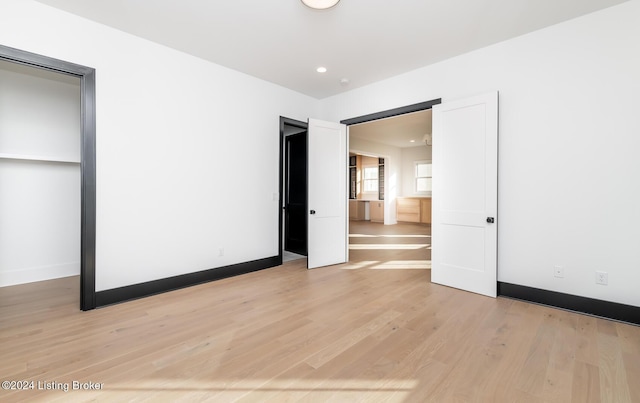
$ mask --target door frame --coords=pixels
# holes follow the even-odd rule
[[[346,124],[348,129],[350,125],[364,123],[381,119],[389,118],[406,114],[431,109],[433,106],[441,103],[441,98],[431,100],[391,109],[361,116],[343,120],[339,123]],[[387,215],[386,211],[391,201],[387,199],[388,191],[388,187],[389,183],[388,178],[389,173],[387,166],[388,156],[380,156],[385,158],[385,216]],[[347,133],[348,145],[349,143],[349,132],[347,129]],[[348,157],[349,149],[347,149],[347,159]],[[348,242],[348,232],[347,234],[347,244]]]
[[[96,305],[95,277],[96,203],[96,152],[95,148],[96,132],[96,114],[95,69],[49,57],[5,46],[0,45],[0,60],[78,77],[81,84],[80,92],[81,98],[81,255],[80,282],[80,309],[84,311],[94,309]]]
[[[284,179],[285,137],[288,135],[285,132],[285,125],[307,130],[308,126],[307,122],[300,121],[286,117],[280,116],[279,121],[280,140],[279,143],[279,192],[278,215],[278,249],[277,264],[281,265],[283,261],[283,252],[284,244],[283,240],[284,234],[284,215],[283,211],[284,205],[285,184]],[[305,214],[306,219],[308,224],[308,216]],[[307,194],[308,192],[308,181],[307,183]]]

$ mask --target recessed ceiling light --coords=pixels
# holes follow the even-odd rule
[[[413,140],[410,140],[411,143],[415,143],[415,140],[411,139]]]
[[[336,5],[339,1],[340,0],[301,0],[303,4],[304,4],[309,7],[315,9],[327,9],[332,7]]]
[[[319,67],[315,70],[319,73],[323,73],[327,72],[327,69],[328,68],[320,66],[322,67]]]

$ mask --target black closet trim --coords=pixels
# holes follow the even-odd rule
[[[192,273],[181,275],[102,291],[96,292],[96,306],[100,307],[130,300],[137,299],[174,290],[188,287],[203,283],[260,270],[280,265],[280,261],[278,256],[266,258]]]
[[[524,286],[508,283],[498,282],[498,295],[568,310],[604,318],[611,319],[636,325],[640,325],[640,307],[567,294]]]
[[[46,70],[79,77],[81,89],[81,208],[80,287],[80,309],[85,311],[96,308],[95,295],[96,202],[96,72],[93,68],[1,45],[0,46],[0,60]]]

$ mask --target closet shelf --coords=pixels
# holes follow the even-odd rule
[[[65,163],[76,164],[80,164],[80,160],[64,159],[44,156],[28,155],[16,154],[0,153],[0,160],[4,159],[19,160],[35,161],[50,162]]]

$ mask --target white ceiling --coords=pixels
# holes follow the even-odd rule
[[[423,138],[425,134],[430,134],[432,127],[432,109],[402,115],[349,126],[349,136],[389,145],[401,148],[424,146]]]
[[[623,2],[628,0],[342,0],[333,8],[321,11],[308,9],[298,0],[37,0],[44,3],[245,73],[320,99],[396,75],[470,51]],[[325,66],[329,71],[321,75],[314,70],[319,66]],[[345,77],[350,85],[342,86],[339,81]]]

